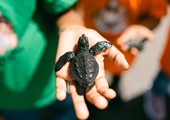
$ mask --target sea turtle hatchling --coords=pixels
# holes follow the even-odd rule
[[[144,47],[144,45],[148,39],[146,38],[145,38],[141,40],[137,39],[133,39],[126,42],[127,46],[128,44],[129,50],[133,48],[135,48],[139,50],[140,51],[142,51]]]
[[[66,63],[66,62],[70,61],[70,71],[72,76],[74,77],[75,81],[76,88],[79,95],[83,95],[86,91],[90,90],[94,84],[94,81],[97,75],[98,75],[99,67],[97,62],[94,56],[95,55],[100,52],[111,47],[112,45],[112,44],[106,41],[97,42],[96,44],[89,49],[89,46],[88,39],[84,34],[79,38],[78,43],[78,48],[76,52],[77,53],[71,52],[67,52],[59,58],[55,65],[55,72],[59,71]]]

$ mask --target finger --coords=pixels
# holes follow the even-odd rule
[[[116,65],[122,69],[128,69],[129,67],[129,66],[124,56],[116,47],[112,46],[111,48],[105,51],[105,52],[111,60],[115,62]],[[92,32],[95,32],[95,37],[94,34],[89,34],[89,38],[93,39],[93,43],[95,40],[104,41],[108,41],[106,39],[96,32],[94,31]],[[90,40],[89,42],[91,42]]]
[[[121,46],[123,44],[125,44],[125,42],[131,39],[136,38],[135,36],[136,36],[135,32],[124,32],[121,36],[117,38],[116,43],[117,41],[117,44]]]
[[[125,44],[121,44],[120,46],[123,51],[128,51],[129,50],[129,46],[128,45],[124,43]]]
[[[72,99],[76,114],[77,118],[80,119],[87,119],[89,115],[89,112],[87,107],[85,103],[84,96],[82,95],[78,95],[76,89],[74,82],[70,82],[70,92]]]
[[[147,28],[143,28],[144,30],[141,32],[141,35],[140,35],[140,33],[139,34],[140,35],[139,38],[141,38],[141,41],[143,38],[147,38],[147,40],[149,40],[152,41],[154,39],[154,35],[153,32]],[[140,36],[141,36],[141,37]]]
[[[107,107],[108,106],[108,102],[106,98],[98,93],[95,86],[90,90],[91,91],[86,92],[86,99],[91,103],[95,105],[93,106],[95,106],[99,109],[103,109]]]
[[[57,77],[56,80],[56,96],[59,101],[61,101],[65,99],[66,97],[66,88],[67,90],[66,85],[66,81],[63,79],[59,77]]]
[[[132,54],[136,56],[137,54],[138,56],[139,50],[136,48],[131,48],[131,50],[130,50]]]
[[[95,82],[96,87],[98,92],[99,93],[107,99],[110,99],[108,100],[115,98],[116,96],[116,92],[112,89],[110,89],[107,81],[105,77],[100,77],[102,78],[97,79]]]
[[[116,65],[117,66],[122,69],[127,70],[129,67],[129,65],[126,60],[124,56],[118,49],[113,46],[109,49],[108,54],[108,56]]]
[[[138,39],[143,40],[145,38],[149,39],[147,40],[152,40],[154,39],[154,35],[153,32],[146,27],[139,25],[134,25],[132,26],[124,31],[124,32],[117,40],[117,44],[121,45],[122,44],[127,41],[131,39]]]

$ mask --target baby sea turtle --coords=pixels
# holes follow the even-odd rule
[[[112,45],[112,44],[106,41],[102,41],[97,43],[89,49],[89,46],[88,39],[84,34],[79,38],[78,43],[78,48],[76,52],[77,53],[71,52],[67,52],[59,58],[55,65],[55,72],[59,71],[66,63],[66,62],[70,61],[70,71],[72,76],[74,77],[75,81],[76,88],[79,95],[83,95],[86,91],[90,90],[94,84],[94,81],[97,75],[98,75],[99,67],[97,62],[94,56],[95,55],[100,52],[111,47]]]
[[[134,41],[133,39],[126,42],[127,46],[128,44],[129,50],[133,48],[135,48],[139,50],[140,51],[142,51],[144,47],[144,45],[147,40],[147,38],[145,38],[141,40],[135,39]]]

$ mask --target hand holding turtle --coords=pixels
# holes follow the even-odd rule
[[[137,55],[140,50],[141,52],[142,48],[143,50],[144,44],[147,40],[149,41],[153,40],[154,37],[153,32],[146,27],[141,25],[132,25],[128,27],[121,35],[117,40],[117,43],[121,46],[122,50],[126,51],[129,50],[130,50],[131,53],[135,55]]]
[[[106,108],[108,104],[108,99],[110,99],[114,98],[116,94],[113,90],[108,87],[108,84],[105,76],[104,63],[103,61],[105,56],[107,56],[119,67],[123,69],[128,69],[128,64],[125,59],[123,54],[119,51],[113,46],[109,46],[111,47],[103,51],[96,54],[95,57],[99,67],[98,75],[95,79],[95,84],[89,91],[85,92],[84,96],[78,94],[75,85],[75,81],[74,83],[75,78],[70,74],[70,66],[69,68],[70,63],[68,62],[57,72],[56,73],[56,85],[57,89],[56,94],[58,100],[62,100],[65,99],[66,95],[66,81],[70,82],[69,83],[69,90],[72,97],[73,102],[77,116],[80,119],[85,119],[88,117],[89,113],[86,105],[84,99],[85,96],[87,98],[86,99],[97,107],[97,108],[102,109]],[[64,54],[69,51],[73,52],[77,51],[77,45],[79,37],[83,34],[84,34],[88,37],[89,47],[89,48],[93,46],[98,42],[105,41],[107,41],[95,31],[81,26],[73,26],[66,29],[60,33],[60,35],[57,54],[56,61]]]

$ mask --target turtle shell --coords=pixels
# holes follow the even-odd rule
[[[72,60],[70,64],[70,70],[71,74],[75,79],[76,82],[82,87],[86,89],[90,84],[93,84],[95,79],[98,74],[99,69],[98,64],[94,56],[92,55],[88,52],[79,52]]]

